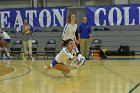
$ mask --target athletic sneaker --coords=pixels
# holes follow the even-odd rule
[[[35,61],[35,58],[31,58],[32,61]]]
[[[71,76],[71,74],[69,73],[62,72],[62,74],[63,74],[65,78],[70,78]]]
[[[44,69],[48,70],[48,66],[46,65],[44,65]]]
[[[24,60],[28,60],[28,58],[24,58]]]
[[[11,60],[11,57],[8,57],[8,60]]]

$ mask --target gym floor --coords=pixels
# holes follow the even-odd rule
[[[64,78],[63,74],[61,72],[54,69],[49,70],[44,73],[44,69],[43,66],[51,63],[51,60],[38,60],[34,61],[14,60],[1,60],[0,63],[0,93],[140,93],[140,88],[139,84],[140,80],[140,56],[134,56],[130,57],[124,56],[126,57],[110,57],[109,59],[105,60],[90,60],[83,66],[78,69],[72,68],[71,72],[73,77],[69,78]]]

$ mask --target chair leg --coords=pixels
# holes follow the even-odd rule
[[[47,58],[48,60],[48,56],[47,54]]]
[[[36,59],[39,60],[39,58],[36,54]]]
[[[44,61],[46,58],[44,54],[44,56]]]

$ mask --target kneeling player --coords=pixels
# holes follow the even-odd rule
[[[52,69],[52,68],[56,69],[60,71],[62,71],[62,73],[63,73],[65,77],[70,77],[71,75],[70,68],[64,64],[68,59],[72,59],[72,61],[76,63],[77,58],[76,54],[74,57],[72,51],[74,47],[74,41],[71,39],[67,39],[69,40],[66,40],[64,44],[66,46],[64,47],[63,47],[61,51],[60,50],[60,54],[59,52],[56,57],[53,59],[52,64],[51,64],[47,66],[45,64],[44,68],[47,69]]]

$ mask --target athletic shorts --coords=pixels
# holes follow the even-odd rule
[[[55,59],[55,57],[52,62],[52,64],[53,68],[56,64],[64,64],[62,63],[58,63]]]
[[[59,63],[55,60],[55,57],[52,62],[52,65],[53,67],[57,64]]]
[[[9,43],[11,40],[12,39],[4,39],[5,41]]]

